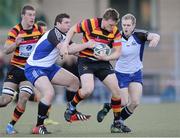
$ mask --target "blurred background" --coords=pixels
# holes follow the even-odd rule
[[[20,12],[23,5],[27,4],[31,4],[36,7],[37,13],[37,20],[43,20],[48,24],[48,28],[53,27],[53,23],[55,18],[57,14],[66,12],[71,15],[72,25],[77,22],[83,19],[87,18],[96,17],[100,17],[105,9],[109,7],[116,8],[119,12],[121,17],[127,13],[131,13],[135,15],[137,19],[137,28],[145,29],[151,32],[155,32],[160,34],[161,38],[159,45],[155,48],[150,48],[146,47],[144,54],[144,88],[142,102],[154,103],[167,102],[175,102],[180,101],[180,42],[180,1],[178,0],[110,0],[0,0],[0,50],[2,50],[4,43],[6,39],[8,30],[12,27],[19,22],[20,16]],[[96,88],[94,93],[88,101],[92,101],[101,102],[108,101],[110,96],[107,89],[96,79]],[[10,56],[4,56],[0,54],[0,90],[3,82]],[[64,102],[64,92],[58,92],[56,98],[55,102]],[[56,87],[55,85],[57,91],[64,91],[63,87]],[[75,41],[79,41],[81,37],[76,37]]]

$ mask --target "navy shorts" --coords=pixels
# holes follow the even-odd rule
[[[115,73],[118,80],[119,87],[122,88],[128,88],[129,84],[132,82],[138,82],[142,84],[143,84],[143,75],[142,70],[140,70],[134,73],[129,74],[117,72],[117,70]]]
[[[57,65],[53,64],[52,66],[48,67],[43,67],[31,66],[28,64],[26,64],[25,69],[25,75],[29,82],[30,81],[34,86],[35,81],[40,77],[43,76],[47,76],[49,79],[51,81],[56,73],[61,69],[61,67]]]

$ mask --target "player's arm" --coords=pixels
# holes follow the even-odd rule
[[[118,47],[114,47],[113,50],[113,51],[109,56],[105,55],[93,55],[99,60],[107,61],[116,60],[120,57],[121,53],[121,46],[116,46]]]
[[[18,33],[16,32],[12,29],[8,34],[8,37],[4,45],[4,47],[3,51],[5,54],[9,54],[13,52],[16,48],[22,41],[22,38],[16,34]]]
[[[119,31],[117,31],[117,33],[112,43],[113,48],[113,52],[108,56],[104,56],[104,59],[101,59],[107,61],[116,60],[120,57],[121,53],[121,49],[122,45],[121,40],[121,35]]]
[[[92,40],[87,41],[89,42],[79,44],[75,43],[73,43],[68,46],[68,50],[69,54],[74,54],[83,50],[87,48],[91,49],[95,47],[93,46],[98,42],[96,42]]]
[[[86,19],[76,24],[72,27],[71,28],[68,32],[66,36],[66,41],[65,39],[64,45],[68,46],[68,45],[75,34],[76,33],[83,33],[87,32],[86,33],[91,31],[90,27],[91,28],[92,28],[90,24],[88,25],[87,25],[88,23],[86,22],[90,22],[90,19]],[[70,54],[75,53],[81,51],[87,48],[92,48],[93,46],[92,42],[93,43],[96,43],[91,40],[86,43],[80,44],[74,44],[74,46],[69,46],[69,53],[72,53]]]
[[[72,26],[68,32],[67,31],[66,38],[63,45],[66,47],[68,47],[69,44],[73,37],[76,32],[76,25],[73,26],[73,28]]]
[[[159,35],[155,33],[148,33],[147,39],[149,42],[149,47],[156,47],[160,39],[160,35]]]

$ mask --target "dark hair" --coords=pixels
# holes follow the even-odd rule
[[[64,17],[65,18],[70,18],[70,16],[68,14],[64,13],[57,15],[55,19],[54,25],[56,25],[57,22],[61,23]]]
[[[28,9],[29,10],[35,11],[35,8],[33,6],[29,5],[26,5],[22,8],[21,13],[22,14],[24,15]]]
[[[111,8],[107,8],[109,9],[106,9],[103,15],[103,19],[107,20],[112,19],[114,21],[118,22],[119,20],[119,14],[116,9]]]
[[[39,26],[47,26],[47,25],[44,21],[40,20],[41,21],[37,21],[36,24]]]

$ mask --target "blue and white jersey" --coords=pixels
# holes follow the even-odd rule
[[[27,63],[31,66],[45,67],[49,67],[53,65],[55,63],[59,56],[60,52],[58,48],[56,47],[59,43],[64,41],[66,36],[65,34],[61,32],[58,28],[54,27],[53,29],[45,33],[39,40],[35,46],[32,52],[27,60]]]
[[[143,68],[142,60],[143,56],[145,42],[147,41],[148,32],[147,31],[139,30],[135,30],[132,35],[128,38],[125,37],[123,33],[122,36],[122,40],[121,38],[122,46],[122,50],[121,55],[117,61],[115,66],[115,70],[118,72],[123,73],[128,73],[128,74],[136,72],[141,69]]]

